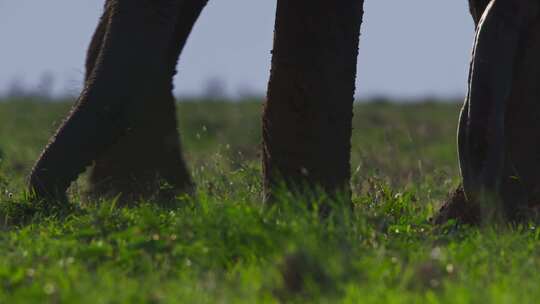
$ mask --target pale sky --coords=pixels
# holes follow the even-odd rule
[[[473,25],[467,9],[467,0],[365,0],[365,11],[358,64],[357,97],[382,96],[406,98],[433,96],[442,97],[456,97],[465,94],[468,64],[473,36]],[[44,73],[51,73],[55,80],[55,92],[76,94],[80,89],[83,76],[85,51],[102,9],[104,0],[0,0],[0,93],[5,92],[15,79],[30,87],[36,87]],[[242,92],[264,94],[268,80],[276,0],[211,0],[197,23],[180,60],[179,73],[175,80],[175,93],[179,95],[196,95],[201,93],[210,79],[218,78],[222,80],[229,95],[234,96]]]

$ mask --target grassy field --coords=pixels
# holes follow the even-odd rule
[[[355,106],[352,160],[354,212],[337,212],[324,221],[297,201],[284,195],[283,201],[272,208],[262,207],[259,157],[261,104],[254,101],[180,103],[178,113],[185,155],[198,187],[197,196],[178,198],[178,207],[161,207],[153,202],[141,202],[138,207],[120,208],[112,201],[91,202],[85,198],[85,175],[70,188],[72,205],[52,211],[28,203],[23,192],[25,176],[50,135],[70,107],[68,102],[48,103],[26,100],[0,102],[0,303],[50,302],[115,303],[245,303],[269,302],[424,303],[536,303],[540,297],[540,232],[533,223],[516,227],[466,227],[450,224],[444,227],[432,227],[427,220],[458,181],[455,133],[459,105],[455,103],[416,103],[412,104],[364,103]]]

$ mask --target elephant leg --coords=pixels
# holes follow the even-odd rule
[[[478,213],[477,219],[491,215],[504,215],[508,218],[512,216],[511,205],[517,204],[522,195],[512,195],[512,201],[508,201],[507,184],[509,169],[508,143],[514,140],[506,134],[514,127],[508,125],[507,111],[513,107],[511,98],[515,90],[515,81],[519,75],[518,64],[523,48],[521,41],[537,11],[537,4],[533,1],[514,2],[506,0],[496,0],[489,3],[478,25],[469,78],[469,91],[461,114],[458,131],[458,150],[463,183],[443,207],[436,221],[443,222],[451,218],[464,219],[468,209]],[[461,216],[453,215],[448,211],[461,209]]]
[[[174,98],[171,93],[165,92],[157,93],[144,105],[146,114],[143,118],[135,120],[131,129],[121,139],[98,158],[95,162],[90,175],[90,195],[112,197],[120,195],[120,201],[127,201],[155,197],[167,200],[172,199],[178,193],[190,193],[193,189],[193,184],[188,170],[182,157],[177,126]]]
[[[143,0],[110,0],[106,3],[108,12],[105,32],[99,55],[76,105],[43,152],[32,170],[29,180],[29,188],[38,198],[49,199],[64,198],[66,189],[79,174],[96,159],[105,153],[134,127],[134,121],[143,116],[147,103],[159,92],[172,90],[170,61],[171,43],[177,30],[177,17],[181,1],[169,1],[151,2]]]
[[[277,190],[284,181],[289,190],[304,193],[323,191],[331,195],[342,193],[350,197],[350,156],[354,92],[360,28],[363,14],[363,0],[342,1],[300,0],[293,1],[278,0],[271,71],[267,99],[263,115],[263,166],[265,199],[270,200],[275,197]]]
[[[531,23],[532,1],[524,1],[517,3],[507,0],[498,0],[490,3],[479,24],[477,32],[469,88],[468,103],[468,117],[465,134],[467,150],[460,151],[461,168],[467,168],[462,171],[464,188],[467,199],[479,201],[483,214],[499,213],[503,211],[498,204],[503,204],[501,193],[501,183],[505,172],[506,144],[506,110],[510,101],[520,47],[520,40],[527,31],[527,25]]]
[[[177,193],[193,192],[193,184],[181,152],[181,146],[177,126],[175,100],[167,85],[163,85],[164,90],[156,93],[144,106],[144,116],[133,122],[133,126],[128,134],[96,160],[90,176],[91,193],[95,195],[116,196],[121,193],[121,200],[128,200],[142,198],[148,198],[155,195],[163,199],[169,199]],[[207,1],[196,0],[194,1],[184,1],[180,7],[174,38],[170,48],[169,59],[169,67],[170,83],[175,73],[178,58],[185,44],[193,26]],[[89,62],[96,58],[92,53],[93,46],[100,43],[92,42],[88,54]],[[98,26],[94,40],[100,40],[103,35],[97,34],[103,26]],[[86,69],[93,69],[93,64],[89,63]],[[163,182],[167,183],[168,187],[163,187]]]

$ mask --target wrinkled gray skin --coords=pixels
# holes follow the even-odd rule
[[[479,203],[482,216],[496,213],[514,219],[531,204],[538,203],[540,180],[540,88],[538,84],[540,73],[540,13],[538,0],[511,0],[477,1],[471,0],[471,12],[478,26],[475,40],[469,80],[469,91],[461,114],[458,132],[459,157],[465,195],[468,202]]]

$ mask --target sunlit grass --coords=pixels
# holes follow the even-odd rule
[[[433,303],[535,303],[540,296],[540,232],[533,223],[510,227],[490,226],[476,228],[450,225],[434,228],[428,221],[442,198],[457,184],[457,167],[454,143],[458,106],[454,104],[418,104],[412,105],[364,104],[356,106],[353,142],[353,209],[334,207],[335,212],[323,220],[300,199],[283,192],[275,205],[266,206],[261,203],[260,165],[258,159],[260,103],[251,102],[235,103],[184,103],[179,106],[180,126],[185,152],[199,191],[194,197],[178,197],[176,205],[142,202],[131,208],[121,207],[113,201],[88,201],[74,186],[71,206],[55,206],[30,203],[23,192],[24,178],[47,138],[69,107],[65,104],[0,103],[0,275],[0,303],[52,302],[113,303],[254,303],[258,302]],[[84,177],[77,182],[84,185]]]

